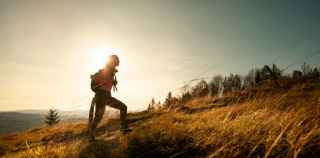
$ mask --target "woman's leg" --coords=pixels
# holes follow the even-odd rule
[[[110,96],[110,97],[107,98],[106,104],[111,107],[114,108],[119,109],[120,111],[120,117],[121,125],[121,129],[127,129],[127,122],[126,118],[127,114],[127,106],[119,100],[115,98]]]
[[[96,93],[95,98],[96,105],[95,106],[95,114],[93,119],[90,123],[89,128],[89,133],[92,138],[94,138],[95,131],[100,121],[102,120],[105,110],[106,95],[102,93]]]

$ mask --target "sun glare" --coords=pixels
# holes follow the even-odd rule
[[[109,48],[96,48],[92,49],[90,53],[91,53],[91,58],[92,56],[91,63],[91,68],[94,72],[95,71],[104,67],[106,63],[109,59],[108,60],[108,56],[112,54],[116,54],[119,55],[119,51]]]

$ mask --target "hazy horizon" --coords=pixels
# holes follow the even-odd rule
[[[166,95],[168,91],[180,86],[184,81],[209,75],[235,73],[246,74],[249,69],[267,64],[277,63],[281,68],[296,62],[296,69],[300,63],[305,62],[319,67],[319,55],[308,58],[311,54],[320,50],[320,2],[316,0],[304,1],[282,1],[272,0],[268,1],[242,0],[235,1],[227,0],[142,0],[132,1],[110,0],[102,1],[98,0],[88,1],[50,1],[32,0],[28,1],[12,0],[0,1],[0,86],[0,111],[28,109],[46,109],[52,107],[63,110],[88,109],[93,94],[90,89],[90,76],[103,66],[106,54],[113,53],[119,54],[121,61],[118,77],[119,81],[119,92],[113,94],[128,105],[129,110],[140,110],[145,108],[152,97],[158,98]]]

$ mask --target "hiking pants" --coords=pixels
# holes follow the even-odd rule
[[[95,101],[96,105],[95,106],[95,111],[93,119],[92,117],[91,119],[89,115],[89,127],[90,132],[94,133],[94,132],[97,127],[98,123],[102,120],[105,110],[106,105],[107,105],[113,108],[118,109],[120,110],[120,114],[121,128],[126,128],[127,124],[126,119],[127,112],[127,108],[126,105],[117,99],[113,97],[112,97],[110,92],[102,91],[97,91],[95,95]]]

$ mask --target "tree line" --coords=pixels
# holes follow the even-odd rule
[[[169,91],[163,103],[159,102],[156,102],[153,97],[151,101],[148,106],[148,110],[152,110],[158,107],[169,108],[178,104],[187,103],[185,102],[189,101],[194,98],[202,97],[207,96],[216,96],[221,97],[225,93],[229,92],[233,92],[247,89],[254,88],[266,81],[272,81],[277,88],[281,88],[280,80],[283,79],[299,80],[312,79],[319,79],[320,75],[319,68],[305,63],[300,67],[300,70],[294,70],[290,73],[286,74],[284,73],[285,69],[281,70],[276,64],[268,65],[264,65],[263,67],[251,69],[246,75],[241,75],[232,73],[228,75],[224,76],[220,75],[213,76],[209,81],[201,80],[196,84],[190,87],[188,84],[184,86],[182,92],[175,96]]]

